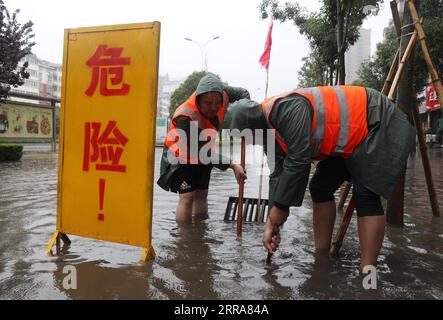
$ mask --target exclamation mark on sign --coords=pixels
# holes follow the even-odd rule
[[[98,220],[100,221],[104,221],[103,206],[104,202],[105,186],[105,179],[100,179],[99,182],[99,209],[100,211],[98,215]]]

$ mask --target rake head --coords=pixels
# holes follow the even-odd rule
[[[269,207],[267,199],[260,199],[260,206],[258,209],[258,204],[259,200],[256,198],[244,198],[243,201],[243,216],[242,214],[243,221],[264,223],[266,220],[269,213]],[[224,221],[237,221],[239,199],[236,197],[229,197],[224,217]]]

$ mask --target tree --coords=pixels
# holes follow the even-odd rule
[[[352,84],[370,87],[381,91],[399,45],[396,32],[394,27],[392,24],[386,29],[384,41],[377,44],[375,56],[371,59],[363,62],[358,72],[359,80],[357,80]]]
[[[259,7],[262,19],[270,18],[283,22],[287,20],[292,20],[299,29],[301,33],[307,37],[312,51],[316,52],[319,56],[316,62],[328,66],[329,80],[329,84],[333,84],[335,75],[335,83],[344,84],[345,80],[345,60],[344,55],[349,46],[353,44],[358,40],[360,27],[366,17],[371,14],[378,12],[379,4],[384,0],[322,0],[322,6],[318,12],[310,13],[300,7],[298,3],[292,3],[288,2],[280,6],[278,0],[262,0]]]
[[[375,54],[372,59],[363,63],[358,73],[360,79],[355,83],[381,90],[399,45],[396,32],[392,24],[387,31],[386,36],[382,43],[377,44],[377,49]],[[443,25],[443,2],[440,0],[421,1],[419,14],[425,18],[423,24],[426,35],[426,38],[431,54],[434,63],[439,74],[442,75],[443,67],[443,34],[441,31],[441,25]],[[419,44],[417,43],[416,47],[414,76],[415,92],[421,92],[428,83],[428,73],[426,64]]]
[[[22,67],[18,67],[18,63],[27,55],[31,53],[31,48],[36,44],[30,40],[34,37],[32,30],[33,23],[29,21],[22,25],[17,21],[18,9],[11,14],[4,4],[3,0],[0,0],[0,102],[7,98],[11,87],[17,87],[24,84],[24,79],[29,78],[29,73],[25,72],[29,64],[25,62]]]
[[[170,100],[170,104],[169,111],[171,118],[177,107],[186,101],[192,94],[196,89],[201,78],[202,78],[209,73],[205,71],[196,71],[187,77],[187,78],[172,94]]]
[[[309,43],[312,53],[316,53],[316,58],[312,59],[308,57],[304,58],[306,66],[305,67],[306,71],[312,69],[314,61],[317,66],[314,68],[327,67],[328,77],[332,79],[336,68],[336,46],[334,26],[329,21],[323,10],[313,13],[308,12],[297,3],[292,3],[288,2],[281,8],[277,0],[262,0],[259,8],[262,19],[266,19],[270,16],[272,20],[277,20],[281,22],[288,20],[292,20],[299,29],[300,33],[306,37]],[[308,79],[298,78],[303,82],[311,82],[312,79]],[[301,78],[306,72],[302,71],[298,73]]]
[[[321,62],[321,58],[318,52],[313,51],[310,56],[302,58],[304,63],[301,68],[298,72],[299,78],[299,87],[310,87],[328,85],[329,81],[329,68]]]
[[[441,80],[443,80],[443,34],[441,27],[443,24],[443,1],[439,0],[428,0],[424,1],[420,1],[419,15],[424,17],[423,26],[426,35],[426,39],[433,62],[436,68]],[[428,70],[423,55],[420,44],[417,41],[415,59],[414,61],[415,65],[415,76],[414,83],[416,92],[422,91],[428,83]]]
[[[337,36],[338,76],[338,84],[345,84],[345,53],[349,47],[349,46],[353,44],[358,40],[360,27],[366,17],[373,13],[378,13],[379,5],[384,0],[330,0],[324,2],[328,9],[327,11],[330,12],[332,22],[336,17],[336,22]]]

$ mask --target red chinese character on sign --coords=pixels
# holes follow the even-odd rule
[[[100,94],[104,96],[127,95],[130,89],[130,85],[126,83],[123,83],[123,66],[130,65],[131,61],[129,57],[120,57],[124,48],[108,48],[107,45],[99,45],[96,51],[90,59],[85,64],[92,69],[92,77],[91,82],[88,88],[85,92],[88,96],[92,97],[100,81]],[[111,84],[114,88],[108,88],[108,76],[113,76],[109,79]],[[120,85],[120,87],[115,87]]]
[[[104,131],[100,134],[100,131],[102,123],[98,122],[85,122],[85,138],[84,143],[83,166],[83,171],[89,171],[90,163],[96,163],[96,170],[120,172],[126,172],[126,165],[119,164],[124,148],[128,141],[128,139],[121,132],[116,125],[116,121],[109,121]]]

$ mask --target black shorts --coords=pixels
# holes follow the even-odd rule
[[[171,191],[179,194],[186,193],[198,190],[203,190],[208,189],[209,185],[212,166],[208,165],[194,164],[196,165],[189,164],[185,164],[180,166],[174,173],[171,178]]]
[[[351,181],[352,177],[347,169],[343,158],[331,157],[321,161],[317,164],[315,172],[310,182],[309,187],[313,203],[314,202],[327,202],[335,200],[334,194],[344,181]],[[383,215],[384,211],[380,200],[380,196],[361,185],[357,181],[353,181],[353,194],[358,217],[367,216],[374,216]]]

